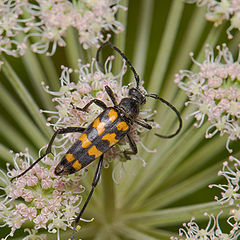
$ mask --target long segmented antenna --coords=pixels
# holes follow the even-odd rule
[[[155,94],[147,94],[144,96],[149,97],[160,100],[162,102],[172,109],[176,114],[178,118],[179,122],[179,126],[175,133],[174,133],[170,135],[162,135],[155,133],[156,136],[163,138],[171,138],[177,135],[180,131],[182,127],[182,119],[179,112],[178,111],[174,106],[164,99]]]
[[[134,68],[128,59],[123,52],[111,43],[112,42],[107,41],[104,43],[98,48],[96,56],[96,60],[99,66],[104,70],[104,68],[100,62],[99,61],[99,53],[102,49],[104,47],[107,45],[111,47],[111,48],[119,53],[126,62],[132,71],[134,75],[136,82],[136,88],[139,89],[139,84],[140,80],[139,76]]]
[[[139,89],[139,84],[140,80],[139,76],[134,68],[128,59],[123,52],[111,43],[112,42],[107,41],[101,45],[97,51],[96,58],[96,60],[99,66],[104,70],[104,68],[99,61],[99,53],[102,49],[104,47],[108,44],[111,48],[119,53],[129,66],[133,73],[136,81],[136,88]],[[182,120],[180,114],[176,108],[174,106],[164,99],[155,94],[146,94],[145,96],[160,100],[162,102],[172,109],[176,114],[178,118],[179,122],[179,126],[177,130],[174,134],[168,135],[162,135],[155,133],[156,136],[163,138],[171,138],[177,135],[180,131],[182,127]]]

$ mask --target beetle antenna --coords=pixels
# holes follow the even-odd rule
[[[132,71],[134,75],[136,82],[136,88],[139,89],[139,84],[140,80],[139,76],[134,68],[128,59],[123,52],[111,43],[112,42],[107,41],[104,43],[98,48],[96,56],[96,60],[99,66],[103,71],[104,69],[103,65],[99,62],[99,53],[103,47],[106,47],[104,46],[108,45],[114,50],[120,54],[121,56],[126,62]]]
[[[162,102],[172,109],[176,114],[179,121],[179,126],[175,133],[174,133],[170,135],[162,135],[155,133],[156,136],[163,138],[171,138],[177,135],[180,131],[182,127],[182,119],[179,112],[178,111],[174,106],[164,99],[155,94],[147,94],[144,96],[149,97],[160,100]]]

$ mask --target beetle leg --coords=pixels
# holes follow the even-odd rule
[[[74,238],[76,230],[77,225],[82,215],[88,204],[90,199],[91,199],[93,193],[96,186],[97,185],[100,178],[102,167],[103,159],[103,155],[101,155],[99,160],[97,168],[92,182],[92,188],[79,214],[75,220],[75,224],[73,230],[72,236],[72,240],[74,240]]]
[[[91,101],[86,104],[83,108],[75,107],[71,102],[71,106],[72,105],[74,109],[81,111],[86,112],[88,107],[92,104],[94,103],[98,106],[102,108],[104,111],[107,107],[106,104],[102,101],[98,99],[92,99]]]
[[[129,155],[136,155],[138,151],[137,148],[136,144],[129,134],[127,134],[127,135],[129,142],[131,150],[125,150],[123,153],[126,159],[130,160],[131,159]]]
[[[110,87],[106,85],[105,88],[106,91],[114,105],[115,107],[117,104],[117,102],[113,92],[111,88]]]
[[[143,120],[146,122],[154,122],[154,119],[150,119],[144,118]]]
[[[57,130],[53,135],[44,154],[34,162],[24,171],[20,174],[16,176],[11,179],[11,183],[15,178],[18,178],[22,176],[31,169],[40,161],[47,155],[50,153],[51,153],[51,148],[54,141],[54,140],[58,134],[62,134],[74,132],[82,132],[86,129],[85,128],[79,127],[68,127],[66,128],[62,128]]]
[[[147,129],[151,130],[152,128],[152,126],[143,121],[139,119],[136,119],[135,122],[139,125]]]

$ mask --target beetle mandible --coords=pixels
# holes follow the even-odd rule
[[[87,128],[77,127],[69,127],[58,129],[53,135],[48,145],[45,153],[23,172],[11,179],[11,181],[22,176],[31,169],[48,154],[51,153],[51,148],[55,138],[59,134],[78,132],[82,133],[80,137],[69,149],[55,168],[55,174],[60,176],[72,174],[84,168],[94,161],[97,157],[99,160],[95,174],[92,183],[92,188],[80,212],[75,220],[72,236],[72,240],[74,240],[77,225],[90,200],[96,186],[100,178],[102,167],[104,153],[116,144],[122,138],[127,137],[129,143],[130,149],[123,152],[126,159],[130,159],[130,155],[134,155],[138,152],[136,144],[129,133],[131,126],[135,123],[151,131],[152,127],[144,120],[139,118],[140,107],[146,103],[146,97],[154,98],[162,102],[172,109],[176,114],[179,121],[179,126],[175,133],[166,136],[155,133],[156,136],[163,138],[172,138],[178,134],[182,127],[182,120],[179,113],[175,107],[162,98],[155,94],[147,94],[140,91],[139,84],[140,83],[139,76],[126,56],[115,46],[111,42],[107,41],[98,48],[96,59],[98,64],[101,68],[103,68],[99,61],[99,53],[103,47],[107,45],[120,54],[133,72],[136,83],[136,87],[130,88],[128,93],[128,97],[123,98],[118,104],[113,92],[109,86],[105,86],[105,90],[113,103],[113,107],[109,107],[102,101],[98,99],[94,99],[89,102],[82,108],[75,107],[72,103],[72,107],[80,111],[86,112],[89,106],[94,103],[104,110]]]

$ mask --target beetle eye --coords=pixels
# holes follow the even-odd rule
[[[131,88],[130,90],[129,88],[129,96],[133,96],[140,100],[142,97],[141,91],[140,93],[139,90],[135,88]]]
[[[136,94],[136,90],[134,88],[130,88],[132,89],[129,89],[129,94],[128,92],[129,96],[135,96]]]
[[[139,90],[135,88],[131,88],[130,90],[129,88],[129,96],[131,96],[135,98],[140,104],[141,105],[145,104],[146,102],[145,96],[143,96],[143,95]]]

